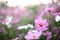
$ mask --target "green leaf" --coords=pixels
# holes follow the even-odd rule
[[[14,38],[16,35],[16,31],[14,29],[10,28],[8,31],[10,32],[8,34],[10,39]]]

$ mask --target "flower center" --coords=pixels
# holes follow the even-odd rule
[[[36,36],[33,36],[33,38],[36,38]]]
[[[48,10],[48,12],[51,12],[51,10]]]
[[[51,18],[50,14],[49,16],[48,14],[48,18]]]
[[[42,27],[43,25],[44,24],[40,23],[39,26]]]

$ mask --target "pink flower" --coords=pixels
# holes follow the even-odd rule
[[[36,29],[42,31],[46,31],[48,29],[47,25],[48,27],[48,23],[46,19],[38,18],[39,19],[35,19],[35,21]]]
[[[15,23],[14,24],[19,22],[21,20],[17,18],[15,19],[13,19],[11,23]]]
[[[52,30],[54,33],[58,33],[58,27],[53,27]]]
[[[14,15],[17,17],[26,16],[28,14],[25,8],[17,7],[15,7],[13,11]]]
[[[54,11],[55,13],[59,13],[60,11],[60,6],[57,6]]]
[[[25,35],[25,39],[28,40],[39,39],[39,38],[42,34],[42,31],[32,30],[28,30],[30,31],[26,34],[28,35]]]
[[[11,16],[13,13],[13,9],[15,8],[11,7],[7,9],[5,13],[6,13],[7,16]]]
[[[49,16],[48,17],[50,16],[53,17],[54,15],[54,7],[49,7],[45,9],[45,16]]]
[[[1,23],[4,24],[6,23],[6,20],[0,20]]]
[[[49,15],[49,12],[53,12],[54,11],[54,7],[46,7],[48,8],[44,8],[46,9],[42,11],[38,17],[42,17],[43,16]],[[46,14],[47,15],[45,15],[45,14]]]
[[[4,8],[0,8],[0,13],[3,14],[5,13],[5,9]]]
[[[54,16],[60,15],[60,11],[59,13],[54,13]]]
[[[52,37],[52,32],[47,31],[48,32],[44,33],[42,34],[48,37],[47,38],[46,40],[50,40]]]
[[[54,7],[48,7],[50,8],[46,8],[45,11],[46,12],[53,12],[54,11]]]
[[[54,16],[59,15],[60,15],[60,6],[57,6],[54,11]]]

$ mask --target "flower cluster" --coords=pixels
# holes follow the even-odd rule
[[[37,40],[41,39],[41,36],[45,36],[46,39],[44,40],[53,40],[51,39],[56,40],[60,40],[59,36],[60,38],[60,33],[59,35],[60,31],[59,32],[60,28],[60,13],[59,9],[60,11],[60,6],[56,7],[58,8],[50,7],[46,8],[43,12],[41,12],[39,16],[35,19],[35,26],[34,30],[32,30],[28,31],[27,35],[25,35],[25,39],[28,40],[35,40],[33,39]]]
[[[16,7],[12,7],[4,8],[0,8],[0,22],[5,25],[7,25],[8,28],[10,28],[14,25],[17,26],[14,24],[18,24],[22,18],[23,17],[24,17],[28,16],[28,13],[25,8],[21,8],[18,6]],[[24,15],[25,16],[23,16],[23,15]]]

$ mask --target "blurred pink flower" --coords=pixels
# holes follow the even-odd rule
[[[57,6],[54,11],[54,16],[59,15],[60,15],[60,6]]]
[[[48,37],[47,38],[46,40],[50,40],[52,37],[52,32],[47,31],[48,32],[44,33],[42,34]]]
[[[15,23],[14,24],[19,22],[21,20],[19,19],[13,19],[11,23]]]
[[[42,31],[46,31],[48,29],[47,25],[48,27],[48,23],[46,19],[39,18],[35,19],[35,21],[36,29]]]
[[[12,7],[8,8],[6,12],[6,16],[12,16],[13,17],[12,22],[13,23],[18,23],[23,16],[24,16],[24,17],[28,15],[28,14],[25,8],[20,8],[19,6],[17,7]]]
[[[7,16],[9,16],[13,15],[13,11],[14,7],[10,7],[8,8],[7,8],[5,13],[6,13]]]
[[[60,11],[59,13],[54,13],[54,16],[60,15]]]
[[[4,14],[5,13],[5,9],[4,8],[0,8],[0,14]]]
[[[49,15],[52,16],[54,11],[54,7],[47,7],[47,8],[45,8],[45,10],[42,11],[39,15],[38,17],[49,16]],[[49,13],[50,12],[50,14]],[[50,14],[51,14],[51,15]]]
[[[42,31],[32,30],[28,30],[30,31],[26,34],[28,35],[25,35],[25,39],[27,40],[31,40],[35,39],[38,40],[41,35],[42,35]]]
[[[53,27],[52,30],[54,33],[58,33],[58,27]]]
[[[48,7],[46,8],[45,9],[45,16],[47,16],[50,17],[48,16],[53,17],[54,15],[54,7]]]
[[[59,13],[60,11],[60,5],[56,7],[54,11],[55,13]]]
[[[26,16],[28,14],[25,8],[17,7],[15,7],[13,12],[14,14],[15,15],[19,17],[24,16]]]
[[[6,20],[0,20],[1,23],[4,24],[6,23]]]
[[[54,11],[54,7],[48,7],[50,8],[46,8],[45,11],[46,12],[53,12]]]

